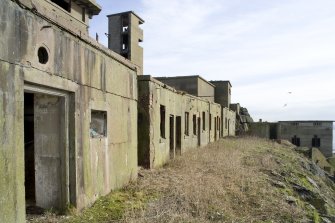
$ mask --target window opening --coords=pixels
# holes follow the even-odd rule
[[[160,106],[160,134],[162,138],[165,138],[165,121],[166,111],[165,106],[161,105]]]
[[[321,139],[319,138],[318,137],[316,134],[312,140],[312,147],[314,147],[319,148],[321,145]]]
[[[107,113],[106,111],[102,111],[92,110],[91,113],[90,133],[91,138],[100,138],[107,137]]]
[[[292,144],[297,145],[295,146],[300,146],[300,138],[299,138],[295,135],[292,139]]]

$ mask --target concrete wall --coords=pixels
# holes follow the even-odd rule
[[[235,132],[236,122],[236,113],[233,111],[225,107],[223,107],[222,110],[222,127],[223,125],[222,137],[231,136],[235,136],[236,130]]]
[[[65,128],[69,133],[66,145],[69,156],[66,161],[67,173],[62,176],[69,184],[68,193],[64,198],[67,203],[71,203],[80,209],[93,203],[99,196],[107,194],[112,190],[121,187],[137,176],[137,93],[136,66],[125,60],[121,57],[85,37],[80,38],[52,23],[42,19],[36,11],[31,12],[20,7],[16,3],[7,0],[0,2],[0,13],[2,22],[0,28],[2,35],[0,42],[0,122],[2,128],[0,135],[0,176],[1,180],[0,189],[0,222],[25,222],[24,154],[23,127],[24,89],[31,86],[44,92],[56,91],[61,93],[68,107],[68,123]],[[99,138],[90,138],[90,132],[91,110],[107,111],[107,137]],[[44,64],[39,63],[38,52],[39,47],[44,47],[48,53],[48,62]]]
[[[278,139],[285,139],[289,141],[296,135],[300,140],[300,146],[305,147],[312,147],[312,140],[316,134],[321,140],[321,147],[318,149],[327,157],[331,157],[333,153],[332,154],[333,131],[333,122],[305,121],[294,121],[290,122],[279,122]]]
[[[155,80],[156,79],[167,85],[172,87],[178,90],[187,92],[189,94],[205,99],[209,101],[214,102],[214,95],[215,91],[214,89],[214,85],[213,85],[199,76],[179,76],[175,77],[155,77]]]
[[[270,139],[270,123],[264,122],[255,122],[253,123],[249,123],[249,130],[248,134],[252,136],[254,136],[262,138]]]
[[[140,76],[138,81],[139,93],[139,129],[138,133],[139,139],[139,164],[148,168],[154,168],[164,165],[170,159],[189,150],[200,146],[204,146],[211,142],[220,138],[220,127],[214,123],[214,119],[221,116],[221,106],[208,101],[178,91],[168,86],[149,76]],[[172,114],[175,125],[172,134],[177,136],[176,119],[179,116],[181,120],[181,145],[179,149],[177,145],[177,137],[173,138],[174,147],[169,146],[171,142],[170,125],[170,118]],[[160,125],[161,121],[160,110],[161,105],[165,107],[165,137],[160,134]],[[189,128],[188,135],[185,131],[185,111],[189,113],[188,124]],[[210,113],[211,115],[212,123],[209,122]],[[195,126],[193,122],[195,116]],[[193,127],[195,127],[195,131],[193,131]],[[205,122],[202,118],[205,117]]]

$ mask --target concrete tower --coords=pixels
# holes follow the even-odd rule
[[[232,86],[230,82],[231,81],[211,81],[209,82],[215,85],[215,102],[223,106],[223,107],[230,108],[231,100],[231,90]]]
[[[141,75],[143,74],[143,48],[138,44],[143,41],[143,31],[139,26],[144,23],[144,20],[142,19],[132,11],[127,12],[120,13],[109,15],[107,16],[109,21],[108,46],[108,48],[121,55],[135,64],[138,68],[138,74]]]

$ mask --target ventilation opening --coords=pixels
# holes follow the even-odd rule
[[[48,52],[45,47],[41,47],[38,49],[38,53],[39,63],[44,64],[46,64],[47,63],[49,58],[48,56]]]

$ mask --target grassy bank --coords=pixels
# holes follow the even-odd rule
[[[224,139],[207,147],[188,152],[172,161],[163,168],[156,170],[141,170],[138,181],[123,190],[112,193],[96,202],[92,207],[79,214],[74,214],[69,217],[58,217],[51,214],[47,215],[42,222],[64,222],[68,223],[87,222],[222,222],[321,222],[331,220],[335,213],[335,199],[334,184],[320,173],[316,166],[299,154],[289,145],[281,145],[273,142],[255,138],[240,138],[236,139]]]

